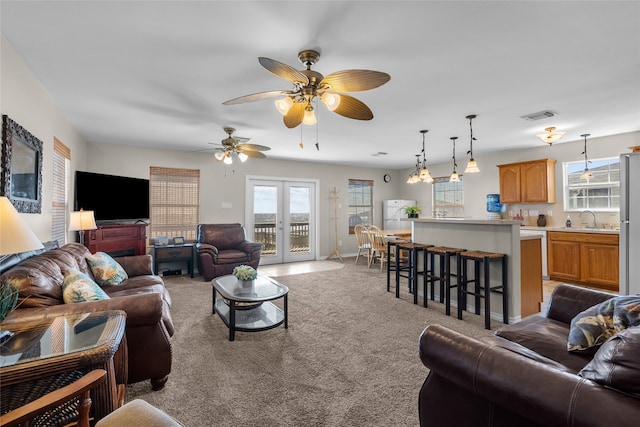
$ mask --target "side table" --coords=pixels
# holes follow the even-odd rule
[[[64,386],[90,371],[97,368],[104,369],[107,373],[106,381],[96,387],[91,393],[92,402],[91,412],[94,419],[98,420],[116,410],[124,396],[119,392],[117,383],[127,381],[126,346],[124,336],[126,313],[122,311],[108,311],[92,313],[76,313],[43,320],[12,324],[9,330],[14,333],[12,337],[4,341],[0,347],[0,389],[2,389],[0,411],[5,413],[40,397],[48,392]],[[62,418],[56,421],[67,423],[68,419]],[[48,425],[58,425],[50,421]]]
[[[173,262],[186,262],[189,275],[192,279],[194,276],[194,250],[195,246],[192,244],[184,244],[180,245],[152,246],[152,254],[154,262],[154,272],[159,275],[159,264]]]

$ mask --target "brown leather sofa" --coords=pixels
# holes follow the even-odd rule
[[[163,388],[171,371],[172,359],[171,337],[174,332],[170,311],[171,299],[161,277],[153,274],[151,255],[145,255],[114,258],[125,270],[129,278],[115,286],[106,286],[102,288],[111,298],[106,300],[64,304],[62,292],[62,283],[65,271],[72,267],[93,277],[85,258],[90,252],[84,245],[72,243],[54,249],[50,243],[46,249],[14,255],[4,260],[0,268],[0,283],[5,283],[6,279],[15,278],[20,285],[18,308],[11,312],[1,324],[9,330],[11,323],[51,318],[70,313],[115,310],[125,311],[127,316],[125,330],[128,358],[128,384],[150,379],[154,391]]]
[[[241,265],[249,265],[257,270],[260,259],[263,243],[247,241],[244,228],[239,222],[234,224],[199,224],[197,228],[196,249],[197,253],[198,269],[206,282],[216,277],[232,273],[235,267]]]
[[[569,285],[560,285],[553,291],[546,315],[541,314],[530,316],[517,323],[500,328],[492,337],[480,340],[474,339],[439,325],[429,325],[420,336],[419,354],[423,363],[430,371],[419,393],[419,414],[421,426],[455,427],[474,426],[536,427],[571,426],[635,426],[640,418],[640,326],[628,327],[626,350],[616,344],[617,354],[612,357],[602,354],[605,345],[594,355],[568,353],[567,348],[571,319],[582,311],[616,295]],[[582,377],[579,373],[588,363],[591,369],[600,370],[604,381],[598,382]]]

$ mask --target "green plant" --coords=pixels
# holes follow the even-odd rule
[[[8,283],[0,284],[0,323],[4,320],[8,314],[16,308],[19,294],[19,290],[10,284]]]
[[[418,206],[409,206],[404,208],[405,213],[409,215],[418,214],[421,212],[421,208]]]
[[[232,273],[238,280],[253,280],[257,278],[257,271],[253,267],[245,265],[241,265],[235,267]]]

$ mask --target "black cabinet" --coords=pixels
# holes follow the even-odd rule
[[[192,279],[194,276],[194,249],[196,247],[192,244],[185,244],[183,245],[152,246],[152,254],[154,262],[154,272],[159,275],[159,264],[166,263],[186,262],[188,273]]]

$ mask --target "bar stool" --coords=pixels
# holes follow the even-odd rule
[[[451,288],[457,286],[457,282],[452,285],[451,276],[457,276],[458,270],[455,274],[451,272],[451,257],[465,251],[465,249],[442,246],[433,246],[426,249],[428,255],[431,268],[428,276],[430,285],[431,299],[434,300],[435,288],[435,281],[439,282],[440,286],[440,302],[445,304],[445,313],[450,316],[451,294]],[[439,268],[437,275],[435,269],[436,264],[434,259],[437,255],[439,258]]]
[[[387,254],[386,252],[387,259],[387,292],[390,292],[391,272],[395,272],[399,268],[406,269],[407,267],[408,260],[400,259],[400,254],[397,248],[398,245],[402,243],[409,243],[409,240],[401,239],[391,239],[387,241]],[[398,281],[396,278],[396,288],[398,285]]]
[[[462,319],[462,310],[466,308],[466,300],[467,295],[471,295],[475,297],[475,313],[480,315],[480,300],[484,299],[485,328],[490,329],[491,310],[490,309],[490,297],[491,293],[502,294],[503,323],[508,325],[508,306],[507,283],[507,258],[506,254],[481,251],[466,251],[458,254],[458,269],[459,273],[458,280],[458,319]],[[497,261],[501,262],[502,273],[502,281],[501,285],[491,286],[490,277],[490,263]],[[474,279],[468,279],[468,261],[473,262],[474,274]],[[467,286],[472,282],[474,285],[474,290],[470,291]],[[481,283],[481,267],[483,267],[483,283]]]
[[[395,269],[396,277],[396,298],[399,298],[400,277],[404,277],[408,279],[409,290],[413,293],[414,304],[417,304],[418,294],[418,285],[417,280],[419,275],[423,275],[424,279],[423,290],[423,295],[426,295],[427,291],[427,273],[428,267],[426,263],[423,266],[423,270],[419,271],[418,260],[418,255],[421,251],[425,251],[428,247],[433,247],[433,245],[410,242],[405,242],[396,244],[396,265]],[[408,254],[405,268],[402,268],[399,260],[401,251],[406,251]],[[406,271],[408,275],[404,276],[400,272]]]

